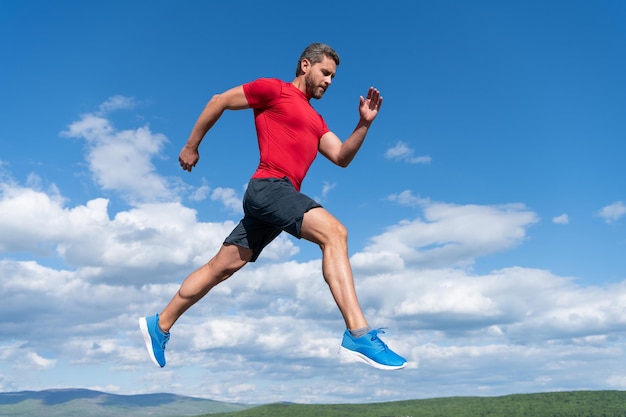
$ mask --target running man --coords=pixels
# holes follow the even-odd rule
[[[324,120],[310,104],[310,99],[321,99],[331,84],[340,61],[336,52],[328,45],[313,43],[304,50],[298,61],[295,79],[290,83],[275,79],[261,78],[213,96],[198,118],[188,139],[179,156],[181,168],[191,172],[199,160],[198,148],[203,139],[225,110],[253,109],[260,153],[260,162],[249,183],[243,199],[244,217],[227,238],[217,253],[209,262],[190,274],[162,312],[139,320],[141,329],[150,357],[157,366],[163,367],[166,363],[164,351],[170,336],[169,331],[183,313],[202,298],[214,287],[231,276],[249,262],[254,262],[264,248],[283,231],[316,244],[321,248],[323,276],[342,315],[346,326],[340,350],[343,356],[364,362],[378,369],[400,369],[407,365],[406,360],[391,350],[377,335],[383,331],[370,327],[359,305],[348,255],[346,228],[317,202],[300,192],[302,182],[318,151],[333,163],[341,167],[348,166],[362,145],[371,124],[378,114],[383,100],[378,90],[370,87],[365,98],[360,96],[359,120],[352,134],[343,142],[329,129]]]

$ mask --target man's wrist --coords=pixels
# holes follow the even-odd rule
[[[360,119],[359,123],[359,127],[364,127],[368,130],[371,125],[372,121],[367,121],[363,119]]]
[[[199,142],[189,140],[184,146],[184,148],[189,149],[187,150],[197,151],[199,147]]]

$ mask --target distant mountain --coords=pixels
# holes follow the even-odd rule
[[[278,403],[255,406],[225,403],[202,399],[168,394],[116,395],[81,389],[63,389],[34,392],[30,391],[7,393],[0,393],[0,417],[203,417],[379,417],[383,416],[460,417],[478,417],[482,416],[501,417],[626,417],[626,391],[578,391],[507,395],[499,397],[456,397],[359,404],[308,404]]]
[[[28,391],[0,393],[0,417],[141,417],[147,416],[154,417],[184,417],[223,412],[234,412],[251,408],[251,406],[221,402],[205,399],[168,394],[118,395],[84,389],[53,389],[41,391]]]

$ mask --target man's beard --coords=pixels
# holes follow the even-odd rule
[[[305,75],[305,86],[309,95],[313,98],[317,99],[321,99],[325,91],[325,90],[315,84],[311,77],[307,75],[306,77]]]

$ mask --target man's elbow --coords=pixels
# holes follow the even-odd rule
[[[342,168],[346,168],[351,162],[353,158],[345,158],[339,157],[335,162],[336,165]]]
[[[221,97],[222,99],[222,94],[220,93],[215,93],[211,98],[207,104],[215,107],[219,107],[222,102]]]
[[[237,108],[231,104],[227,98],[224,93],[215,93],[209,101],[208,105],[215,109],[221,114],[225,110],[233,110]]]

